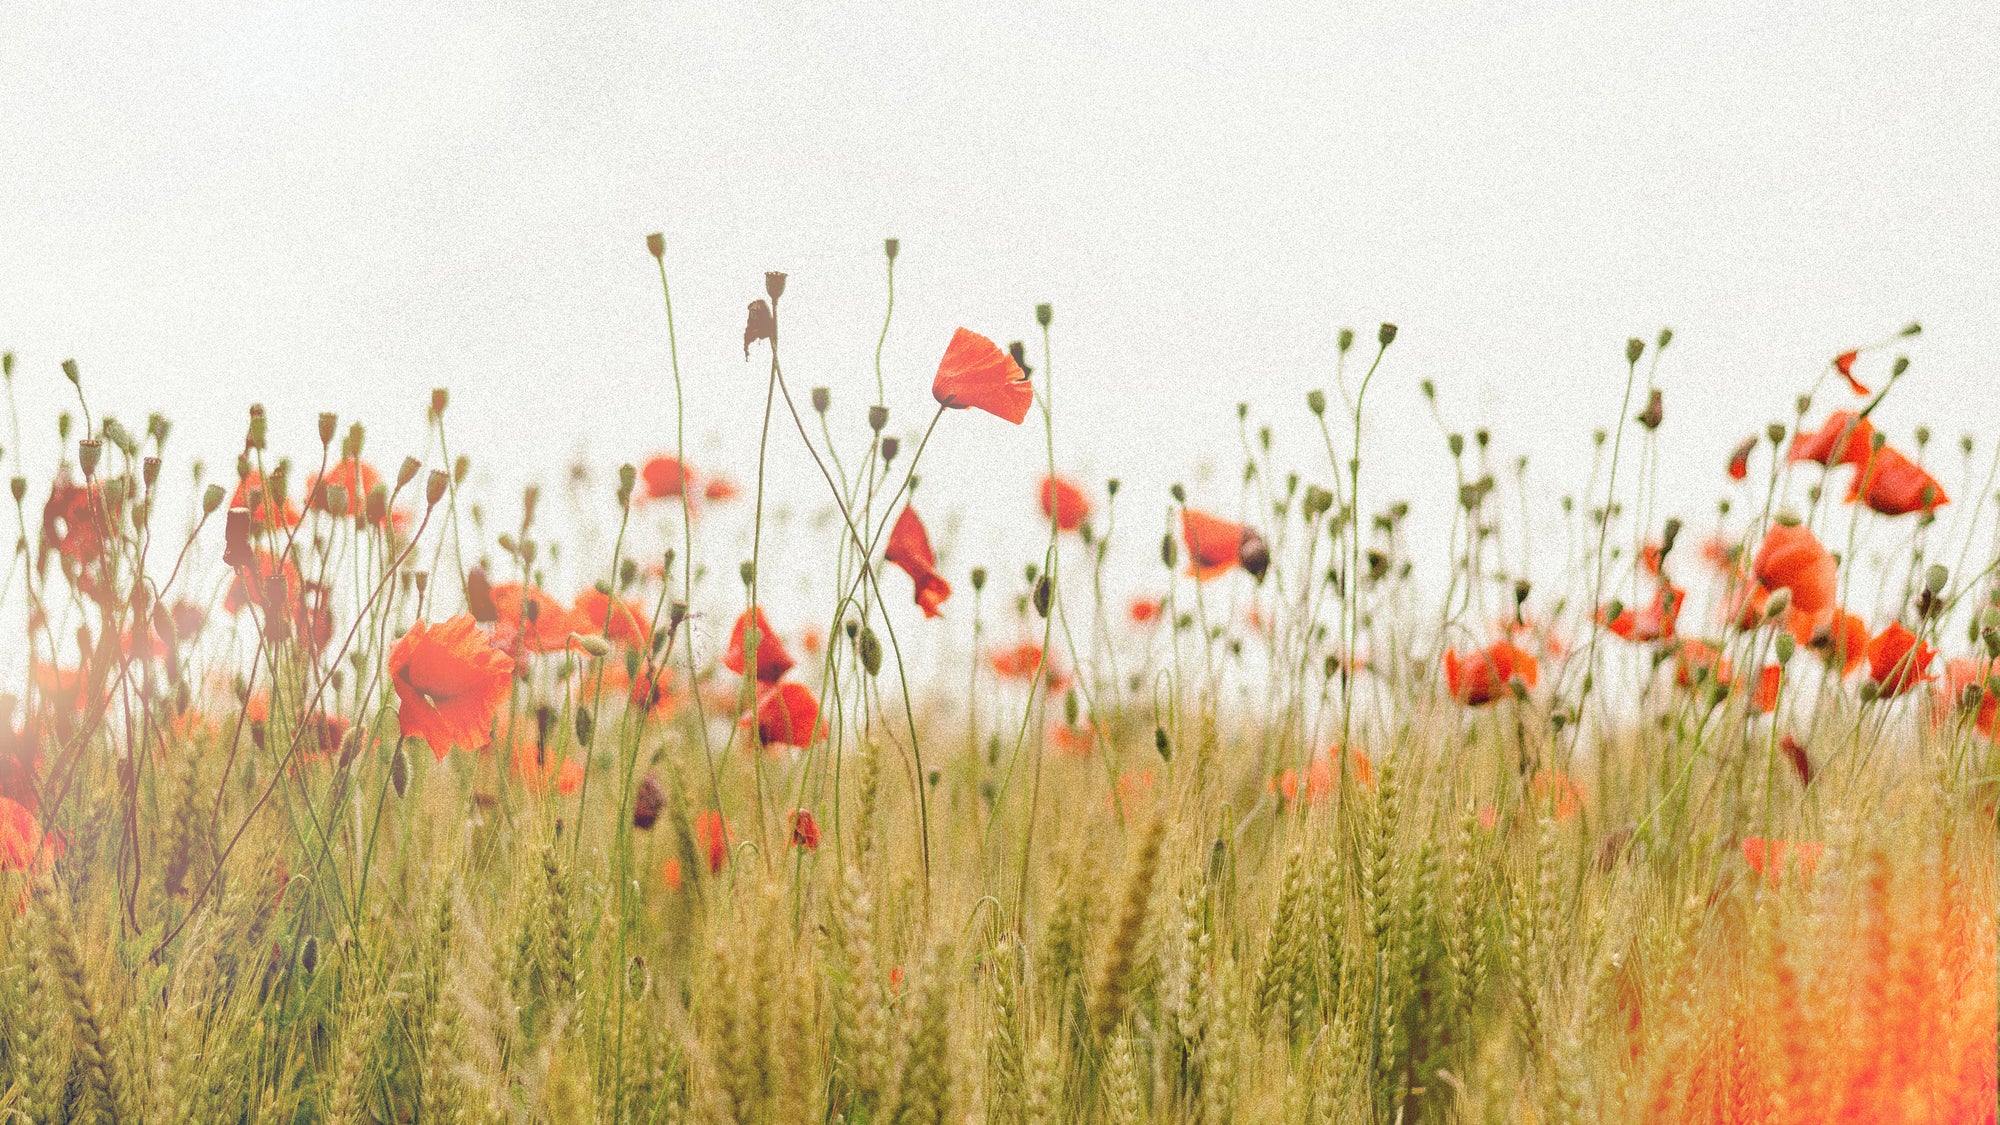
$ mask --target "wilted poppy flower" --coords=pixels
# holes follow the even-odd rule
[[[756,679],[765,684],[776,683],[796,663],[771,627],[761,608],[754,609],[754,626],[757,632],[756,658],[757,664]],[[739,675],[744,674],[746,663],[746,628],[752,623],[752,611],[746,610],[735,622],[723,660],[725,667]]]
[[[1158,620],[1164,609],[1164,599],[1156,598],[1134,597],[1128,604],[1128,618],[1135,624],[1144,625]]]
[[[99,510],[102,504],[101,486],[79,484],[69,477],[66,470],[54,482],[43,512],[42,533],[43,552],[53,549],[65,558],[80,564],[95,561],[103,552],[105,544],[102,515]]]
[[[988,657],[990,666],[1001,676],[1026,682],[1034,679],[1038,669],[1042,670],[1049,689],[1053,692],[1061,692],[1068,684],[1068,676],[1053,660],[1049,660],[1044,668],[1043,649],[1032,641],[1023,641],[1011,647],[994,651]]]
[[[1508,640],[1500,640],[1485,649],[1461,655],[1454,649],[1447,649],[1442,657],[1448,692],[1456,701],[1469,706],[1480,706],[1494,701],[1509,693],[1509,684],[1517,679],[1527,687],[1534,687],[1538,677],[1538,666],[1534,657]]]
[[[1204,581],[1226,572],[1240,562],[1240,553],[1245,540],[1246,529],[1243,525],[1224,520],[1192,509],[1183,508],[1181,513],[1182,537],[1190,557],[1190,573],[1199,581]]]
[[[252,522],[262,529],[287,528],[296,525],[300,517],[300,511],[290,498],[286,497],[281,504],[278,498],[272,495],[260,473],[252,470],[241,479],[227,506],[231,508],[251,508],[250,499],[252,493],[260,494],[260,501],[251,512]]]
[[[1750,836],[1741,841],[1741,848],[1747,862],[1753,871],[1765,876],[1767,883],[1777,885],[1789,864],[1802,879],[1812,879],[1823,852],[1823,845],[1815,841],[1767,840],[1760,836]]]
[[[1077,530],[1090,512],[1090,504],[1083,490],[1061,477],[1045,476],[1041,481],[1038,492],[1039,506],[1045,517],[1051,519],[1059,530],[1067,532]]]
[[[1948,502],[1948,498],[1936,480],[1919,465],[1894,448],[1886,445],[1874,451],[1852,479],[1846,498],[1849,503],[1859,500],[1872,510],[1885,515],[1901,515],[1919,512],[1929,512]]]
[[[419,620],[392,648],[387,666],[398,698],[400,733],[425,739],[440,760],[452,749],[478,750],[488,744],[494,715],[508,697],[515,662],[493,645],[469,615],[459,615],[435,626]]]
[[[792,845],[806,851],[816,851],[820,844],[820,829],[812,813],[804,809],[794,809],[789,816]]]
[[[1798,777],[1802,785],[1810,785],[1814,772],[1805,745],[1789,732],[1780,737],[1779,749]]]
[[[524,740],[514,746],[511,756],[513,770],[527,791],[534,794],[544,794],[552,787],[561,795],[570,796],[580,787],[584,774],[584,766],[578,762],[550,751],[547,747]]]
[[[1937,653],[1899,622],[1893,622],[1869,642],[1866,653],[1869,664],[1869,677],[1880,687],[1880,696],[1889,697],[1899,695],[1933,678],[1928,669]]]
[[[789,746],[804,748],[812,744],[818,725],[818,703],[810,690],[798,683],[786,681],[759,689],[755,715],[759,741],[766,747]],[[743,725],[748,725],[750,717],[745,715]]]
[[[645,647],[648,641],[643,608],[637,601],[619,600],[615,604],[608,594],[594,586],[579,594],[572,613],[580,631],[593,635],[606,635],[607,616],[609,620],[608,638],[613,642],[634,647]]]
[[[1549,768],[1544,768],[1536,772],[1530,782],[1530,791],[1536,802],[1548,806],[1556,821],[1565,821],[1575,816],[1582,808],[1584,793],[1580,785],[1562,771]]]
[[[927,619],[939,616],[939,607],[951,594],[951,585],[936,571],[936,559],[923,524],[912,507],[906,506],[894,524],[884,554],[885,561],[897,566],[910,576],[914,585],[914,599]]]
[[[695,848],[703,854],[711,874],[719,873],[727,860],[729,844],[732,833],[729,824],[717,810],[704,810],[696,814],[692,826]]]
[[[1837,582],[1837,562],[1805,525],[1778,523],[1769,529],[1754,558],[1753,573],[1765,590],[1786,589],[1790,591],[1791,610],[1815,617],[1834,604]]]
[[[1731,479],[1740,481],[1746,479],[1748,472],[1748,461],[1757,444],[1757,439],[1754,435],[1743,440],[1732,452],[1728,462],[1728,475]]]
[[[662,455],[648,459],[640,466],[640,477],[644,487],[641,496],[645,499],[678,498],[695,483],[693,471],[688,469],[675,457]]]
[[[1853,374],[1853,367],[1858,358],[1858,350],[1849,350],[1838,355],[1833,361],[1833,366],[1857,396],[1865,396],[1871,393],[1868,387],[1859,382]]]
[[[954,334],[940,363],[933,384],[933,396],[943,406],[954,408],[978,408],[1015,424],[1023,421],[1032,403],[1033,391],[1019,365],[988,338],[961,327]]]
[[[490,595],[496,614],[493,634],[495,643],[511,654],[560,652],[567,646],[570,633],[579,631],[579,620],[553,596],[538,588],[517,583],[503,583],[491,586]]]
[[[653,827],[665,805],[665,790],[656,773],[649,770],[642,778],[635,793],[633,809],[633,826],[641,830],[649,830]]]
[[[1849,411],[1835,411],[1818,430],[1811,434],[1794,434],[1788,457],[1792,462],[1809,461],[1831,467],[1838,465],[1859,465],[1866,460],[1871,449],[1873,427],[1867,419]]]

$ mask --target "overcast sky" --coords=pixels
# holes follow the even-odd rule
[[[1920,421],[1994,438],[2000,313],[2000,8],[1992,4],[995,5],[298,3],[120,2],[0,7],[0,345],[15,350],[30,456],[51,457],[61,358],[77,357],[99,412],[173,415],[177,453],[229,464],[251,400],[269,405],[275,444],[306,457],[321,409],[371,423],[370,453],[387,465],[418,445],[430,387],[453,389],[452,424],[492,494],[559,473],[583,441],[603,467],[670,446],[672,412],[658,289],[643,235],[665,230],[696,459],[750,473],[763,372],[741,358],[742,313],[769,268],[791,273],[783,310],[791,380],[833,387],[836,415],[857,434],[883,309],[881,238],[901,238],[896,311],[883,359],[899,430],[927,419],[931,370],[957,324],[1004,340],[1029,335],[1036,301],[1054,302],[1058,459],[1089,481],[1120,475],[1150,521],[1176,478],[1212,507],[1234,505],[1236,401],[1275,423],[1288,461],[1325,469],[1301,403],[1308,388],[1330,386],[1334,332],[1394,319],[1403,330],[1372,393],[1368,492],[1448,511],[1448,460],[1416,387],[1433,378],[1453,426],[1491,425],[1499,451],[1528,454],[1551,491],[1574,488],[1588,465],[1588,432],[1616,419],[1625,338],[1678,331],[1662,371],[1669,504],[1706,512],[1731,445],[1790,407],[1834,353],[1922,320],[1912,373],[1877,416],[1899,441]],[[1041,435],[982,416],[952,415],[927,455],[925,506],[974,513],[946,570],[955,577],[1027,527]],[[783,494],[817,500],[796,438],[773,447]]]

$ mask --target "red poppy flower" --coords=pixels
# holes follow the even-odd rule
[[[1944,676],[1935,689],[1935,714],[1939,723],[1954,710],[1962,706],[1968,688],[1979,688],[1974,728],[1990,739],[1995,737],[1995,718],[2000,716],[2000,698],[1987,685],[1994,672],[1994,661],[1959,657],[1947,661]]]
[[[709,502],[722,503],[736,498],[741,492],[734,482],[723,476],[713,476],[703,485],[703,498]]]
[[[333,620],[325,586],[305,583],[292,559],[257,549],[250,564],[236,569],[224,601],[225,609],[234,614],[254,604],[262,614],[265,635],[274,642],[295,638],[315,650],[323,649],[331,638]]]
[[[1204,581],[1226,572],[1238,564],[1246,532],[1245,527],[1192,509],[1183,508],[1181,514],[1183,540],[1190,557],[1190,573],[1199,581]]]
[[[555,598],[543,590],[515,582],[491,586],[489,593],[496,615],[493,632],[494,642],[511,654],[560,652],[567,646],[570,633],[579,631],[580,621]]]
[[[936,559],[923,524],[912,507],[906,506],[892,529],[884,556],[886,561],[904,570],[914,582],[914,601],[922,610],[926,619],[939,616],[939,607],[951,594],[951,585],[936,571]]]
[[[1040,668],[1043,672],[1050,691],[1059,692],[1068,687],[1068,676],[1052,659],[1044,666],[1042,647],[1030,641],[1024,641],[1012,647],[995,651],[988,656],[990,666],[1002,677],[1031,683]]]
[[[552,753],[547,748],[525,740],[514,746],[511,757],[514,773],[520,778],[525,789],[532,794],[544,794],[552,787],[561,795],[566,796],[573,794],[580,787],[584,774],[584,766],[575,760]]]
[[[469,615],[459,615],[437,625],[419,621],[392,648],[387,666],[398,698],[400,733],[425,739],[440,760],[452,749],[478,750],[489,743],[494,715],[508,697],[515,662],[493,645]]]
[[[1134,597],[1128,605],[1127,613],[1129,618],[1134,624],[1143,625],[1152,623],[1160,617],[1164,609],[1164,599],[1154,598]]]
[[[675,688],[671,670],[667,668],[642,668],[638,676],[630,682],[628,696],[631,706],[657,717],[670,716],[678,709],[680,698]]]
[[[1780,738],[1779,749],[1799,778],[1802,785],[1810,785],[1814,772],[1805,745],[1789,732]]]
[[[720,813],[714,810],[703,810],[696,815],[692,826],[695,846],[704,855],[711,874],[719,873],[728,859],[729,844],[732,833],[729,825]]]
[[[16,731],[9,723],[0,723],[0,798],[12,799],[34,813],[40,808],[37,782],[42,764],[42,754],[39,740],[31,723]]]
[[[1948,502],[1948,498],[1936,480],[1919,465],[1894,448],[1886,445],[1875,451],[1851,481],[1846,501],[1850,503],[1860,500],[1873,511],[1888,515],[1902,515],[1917,512],[1929,512]]]
[[[1077,530],[1090,511],[1090,504],[1083,490],[1071,482],[1056,476],[1044,476],[1038,491],[1039,506],[1045,516],[1053,521],[1059,530],[1068,532]]]
[[[1823,844],[1813,841],[1767,840],[1759,835],[1743,839],[1741,848],[1747,862],[1753,871],[1765,876],[1767,882],[1774,885],[1779,882],[1788,865],[1788,860],[1801,878],[1811,880],[1823,852]]]
[[[1871,449],[1873,427],[1867,419],[1849,411],[1835,411],[1818,430],[1811,434],[1794,434],[1788,458],[1793,462],[1810,461],[1830,467],[1837,465],[1858,465],[1866,460]]]
[[[1544,768],[1536,772],[1530,782],[1530,790],[1537,803],[1548,805],[1556,821],[1560,822],[1573,818],[1582,808],[1584,793],[1580,785],[1562,771],[1549,768]]]
[[[251,513],[252,521],[262,529],[287,528],[296,525],[301,514],[295,503],[287,496],[281,505],[267,488],[261,474],[252,470],[241,479],[227,506],[233,508],[250,508],[250,497],[253,492],[260,494],[260,501]]]
[[[681,862],[678,858],[670,858],[664,861],[662,868],[662,880],[669,890],[676,893],[682,890],[684,881]]]
[[[1675,653],[1676,665],[1675,683],[1681,688],[1693,688],[1701,681],[1705,672],[1718,683],[1728,685],[1733,678],[1733,670],[1729,661],[1723,657],[1715,646],[1697,639],[1689,639],[1681,642]]]
[[[1853,374],[1853,367],[1858,357],[1858,351],[1852,350],[1841,353],[1834,359],[1833,366],[1857,396],[1865,396],[1871,393],[1869,388],[1859,382]]]
[[[941,405],[952,408],[978,408],[1017,425],[1024,420],[1033,400],[1033,391],[1019,365],[988,338],[961,327],[956,330],[939,365],[933,384],[933,395]]]
[[[1928,670],[1937,653],[1899,622],[1893,622],[1868,643],[1866,653],[1869,664],[1869,676],[1879,687],[1881,696],[1890,697],[1902,694],[1921,683],[1933,679]]]
[[[1309,805],[1322,805],[1337,790],[1339,781],[1335,774],[1332,756],[1336,751],[1331,749],[1315,756],[1304,773],[1302,793],[1300,771],[1287,768],[1267,784],[1267,791],[1275,792],[1288,804],[1295,804],[1302,796]],[[1374,785],[1372,762],[1361,750],[1349,752],[1349,778],[1353,785],[1364,789],[1372,789]]]
[[[820,844],[820,830],[812,813],[804,809],[794,809],[790,815],[791,842],[794,846],[807,851],[816,851]]]
[[[611,597],[595,586],[578,595],[572,614],[579,625],[578,632],[601,636],[606,635],[606,623],[609,616],[609,639],[615,643],[636,647],[645,647],[648,641],[643,606],[636,601],[619,600],[614,610]]]
[[[1815,630],[1807,643],[1831,662],[1837,663],[1842,676],[1851,674],[1863,659],[1870,638],[1865,622],[1858,616],[1835,608]]]
[[[756,679],[765,684],[775,683],[794,666],[795,662],[769,623],[759,606],[754,612],[754,623],[758,636],[756,651],[757,668]],[[723,660],[725,667],[739,675],[744,674],[746,663],[746,627],[752,622],[752,611],[746,610],[735,622]]]
[[[1754,450],[1758,440],[1754,435],[1743,440],[1732,452],[1728,462],[1728,474],[1731,479],[1741,481],[1747,478],[1749,457]]]
[[[1753,560],[1753,574],[1766,590],[1787,589],[1791,592],[1791,609],[1814,617],[1834,604],[1837,581],[1837,562],[1804,524],[1773,524],[1766,534]]]
[[[43,551],[54,549],[65,558],[80,564],[95,561],[103,552],[105,545],[103,522],[99,509],[102,502],[101,488],[94,484],[86,485],[75,483],[65,472],[54,481],[43,514]]]
[[[1533,656],[1509,641],[1500,640],[1485,649],[1461,655],[1454,649],[1447,649],[1442,656],[1448,691],[1452,698],[1467,706],[1482,706],[1509,694],[1509,684],[1518,678],[1526,687],[1533,687],[1538,677],[1538,666]]]
[[[1623,607],[1615,617],[1607,619],[1607,610],[1599,609],[1597,620],[1616,636],[1632,642],[1649,642],[1672,638],[1675,634],[1678,615],[1685,601],[1685,591],[1663,580],[1657,587],[1652,604],[1642,609]]]
[[[1770,714],[1775,708],[1778,700],[1782,677],[1782,667],[1773,663],[1765,667],[1758,673],[1751,699],[1751,710],[1758,714]]]
[[[0,797],[0,872],[29,872],[31,868],[46,870],[62,849],[61,839],[53,835],[44,836],[34,813],[24,805],[9,798]]]
[[[651,458],[644,462],[640,469],[640,475],[644,488],[641,498],[650,499],[678,498],[696,482],[693,470],[685,468],[677,458],[663,455]]]
[[[382,480],[376,468],[357,458],[342,458],[322,476],[315,476],[308,481],[307,506],[309,510],[328,511],[328,486],[339,486],[347,493],[347,512],[366,511],[365,499]],[[389,519],[389,514],[384,511],[377,523]]]
[[[759,741],[766,747],[790,746],[805,748],[811,745],[819,725],[818,704],[811,691],[801,684],[787,681],[759,689],[755,717]],[[745,716],[742,722],[747,727],[751,716]]]

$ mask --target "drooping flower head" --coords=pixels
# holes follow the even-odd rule
[[[1083,490],[1071,482],[1057,476],[1044,476],[1038,490],[1038,502],[1044,517],[1051,519],[1060,531],[1070,532],[1076,531],[1090,512],[1089,500]]]
[[[803,749],[809,747],[817,736],[819,725],[818,703],[812,692],[802,684],[790,681],[759,687],[755,714],[755,720],[759,741],[766,747],[792,746]],[[747,726],[751,717],[745,716],[743,722]]]
[[[1538,679],[1538,666],[1533,656],[1510,641],[1500,639],[1487,648],[1461,655],[1454,649],[1447,649],[1442,657],[1449,695],[1466,706],[1481,706],[1502,698],[1510,692],[1509,684],[1517,679],[1531,689]]]
[[[1859,501],[1873,511],[1887,515],[1902,515],[1920,512],[1928,513],[1949,501],[1940,485],[1925,469],[1893,447],[1885,445],[1875,451],[1858,470],[1851,482],[1845,499],[1849,504]]]
[[[1193,509],[1183,508],[1181,512],[1182,537],[1190,558],[1190,574],[1202,582],[1222,574],[1238,564],[1247,531],[1243,525],[1224,520]]]
[[[815,818],[810,811],[802,808],[793,810],[789,816],[792,845],[806,851],[816,851],[820,844],[821,834]]]
[[[493,718],[508,696],[515,663],[507,653],[494,646],[470,615],[459,615],[436,625],[419,620],[392,648],[387,666],[397,695],[401,734],[424,738],[440,761],[452,749],[479,750],[489,743]]]
[[[1871,447],[1873,428],[1869,420],[1850,411],[1835,411],[1818,430],[1811,434],[1794,434],[1788,457],[1793,462],[1808,461],[1831,467],[1838,465],[1858,465],[1866,460]]]
[[[770,625],[761,607],[740,614],[733,627],[723,661],[726,668],[739,675],[745,674],[747,641],[746,630],[754,624],[758,637],[756,647],[756,679],[763,684],[777,683],[794,665],[794,660]]]
[[[955,332],[939,365],[933,384],[933,396],[943,406],[951,408],[978,408],[1017,425],[1024,420],[1033,400],[1033,391],[1019,365],[989,338],[961,327]]]
[[[936,559],[923,524],[912,507],[906,506],[892,528],[884,555],[886,561],[901,568],[913,580],[915,601],[927,618],[939,617],[939,606],[951,595],[951,586],[936,570]]]

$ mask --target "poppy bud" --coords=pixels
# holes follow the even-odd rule
[[[746,560],[739,565],[739,578],[746,588],[754,585],[756,578],[756,570],[754,561]]]
[[[812,813],[804,809],[794,809],[790,815],[791,841],[794,846],[809,851],[816,851],[820,843],[820,830]]]
[[[412,482],[421,468],[421,463],[416,457],[406,457],[399,468],[396,480],[396,488],[399,490]]]
[[[1038,617],[1046,619],[1050,612],[1052,597],[1052,585],[1047,576],[1043,575],[1036,580],[1033,591],[1032,603]]]
[[[656,774],[649,770],[640,781],[634,800],[633,813],[633,825],[640,830],[650,830],[657,821],[665,802],[665,792]]]
[[[663,232],[654,232],[647,235],[645,241],[648,253],[657,260],[663,259],[664,249],[664,243]]]
[[[1989,628],[1981,632],[1981,640],[1990,657],[2000,658],[2000,630]]]
[[[370,491],[366,499],[365,518],[368,523],[381,524],[387,520],[389,503],[389,494],[387,486],[378,482]]]
[[[4,373],[5,378],[11,380],[14,368],[15,355],[11,350],[0,354],[0,373]]]
[[[73,385],[79,384],[80,380],[78,365],[74,359],[66,359],[61,362],[61,367],[65,375]]]
[[[1634,365],[1642,355],[1645,345],[1643,341],[1637,338],[1630,338],[1627,342],[1625,354],[1629,365]]]
[[[410,777],[410,767],[409,758],[400,742],[396,747],[391,760],[390,779],[395,792],[399,799],[406,795]]]
[[[448,474],[441,470],[432,470],[427,478],[426,499],[427,506],[434,506],[445,496],[450,484]]]
[[[10,480],[10,489],[14,499],[18,504],[23,501],[27,488],[27,481],[25,477],[17,476]],[[210,486],[210,491],[219,497],[221,492],[220,486]],[[215,505],[211,503],[205,505],[207,510],[212,511]]]
[[[782,272],[768,271],[764,274],[766,292],[774,306],[785,290],[787,275]]]
[[[1052,305],[1048,303],[1041,303],[1036,306],[1036,318],[1038,325],[1045,328],[1049,327],[1052,321]]]
[[[868,424],[872,432],[879,434],[886,425],[890,414],[886,406],[876,405],[869,408],[868,417]]]
[[[1919,425],[1915,431],[1915,437],[1916,443],[1920,448],[1925,446],[1929,443],[1931,436],[1931,432],[1928,426]]]
[[[232,568],[250,566],[254,558],[250,544],[250,509],[242,507],[234,507],[229,510],[225,531],[225,549],[223,557],[224,563]],[[220,486],[210,486],[218,492]]]
[[[1764,614],[1765,620],[1775,620],[1781,617],[1789,609],[1791,600],[1791,590],[1787,587],[1772,592],[1765,605]]]
[[[211,514],[220,507],[225,494],[224,489],[219,485],[210,483],[204,491],[202,503],[204,515]],[[16,499],[19,500],[22,488],[16,488]],[[17,484],[25,486],[25,481],[17,479]]]
[[[1648,430],[1656,430],[1663,420],[1663,395],[1661,390],[1656,388],[1651,390],[1647,406],[1635,419]]]
[[[811,404],[816,413],[823,415],[827,413],[830,406],[830,389],[824,386],[815,386],[811,392]]]
[[[572,631],[568,641],[592,657],[601,659],[610,653],[610,643],[600,634],[580,634]]]
[[[1775,643],[1775,653],[1777,660],[1780,664],[1788,663],[1795,652],[1796,640],[1790,632],[1780,631],[1777,636]]]
[[[1186,493],[1184,487],[1179,483],[1175,483],[1170,486],[1170,495],[1176,504],[1186,504]]]
[[[1464,438],[1462,434],[1455,432],[1447,435],[1448,450],[1454,458],[1462,457],[1464,448]]]
[[[1682,521],[1677,517],[1672,517],[1667,520],[1663,526],[1660,554],[1663,558],[1672,551],[1683,526]]]
[[[1080,707],[1076,691],[1072,688],[1064,693],[1064,719],[1067,726],[1074,728],[1078,725],[1080,714]]]
[[[622,509],[629,501],[636,483],[636,469],[630,462],[620,465],[618,472],[619,479],[618,502]]]
[[[987,570],[982,566],[974,566],[970,573],[971,585],[975,592],[981,591],[986,583],[987,577]]]
[[[744,357],[747,361],[749,348],[752,343],[758,340],[773,340],[775,333],[775,321],[770,305],[765,301],[760,299],[749,303],[743,340],[744,346]]]
[[[1253,529],[1245,528],[1238,549],[1238,563],[1256,581],[1261,582],[1270,565],[1270,554],[1268,545],[1261,535]]]
[[[161,467],[160,457],[154,456],[148,456],[142,461],[141,476],[143,484],[149,489],[154,485],[157,480]]]
[[[898,256],[900,248],[900,240],[896,238],[885,238],[884,243],[885,256],[888,261],[893,262]]]
[[[1171,744],[1167,733],[1163,726],[1156,725],[1155,734],[1155,748],[1163,762],[1170,763],[1172,755]]]
[[[1309,412],[1316,417],[1323,416],[1326,406],[1326,397],[1323,390],[1315,389],[1307,393],[1306,402]]]
[[[900,448],[900,440],[892,435],[881,440],[881,455],[886,465],[894,460]]]
[[[1674,337],[1674,333],[1671,328],[1663,327],[1658,334],[1656,345],[1656,349],[1664,349],[1671,343]]]
[[[349,496],[346,487],[339,484],[325,485],[324,492],[325,507],[328,513],[336,518],[346,515],[348,511]]]
[[[1385,322],[1378,328],[1378,343],[1384,349],[1395,341],[1399,330],[1395,324]]]
[[[1880,692],[1879,686],[1872,678],[1861,681],[1858,690],[1859,699],[1865,704],[1874,702],[1879,696]]]
[[[1924,584],[1926,590],[1934,595],[1940,595],[1947,583],[1949,574],[1947,567],[1940,564],[1931,564],[1926,571]]]
[[[870,677],[879,674],[882,660],[882,648],[878,638],[871,628],[864,626],[858,632],[857,650],[864,669]]]
[[[1121,482],[1119,478],[1108,478],[1105,483],[1106,492],[1109,497],[1115,498],[1119,491],[1121,486]]]
[[[587,749],[591,746],[594,735],[594,713],[586,708],[579,708],[574,714],[574,729],[576,739],[579,745]]]
[[[1337,348],[1340,353],[1344,353],[1351,349],[1355,336],[1352,328],[1341,328],[1337,337]]]
[[[1526,579],[1517,579],[1514,584],[1513,594],[1518,616],[1518,610],[1528,599],[1532,591],[1532,583]]]
[[[1164,565],[1171,570],[1177,565],[1177,545],[1172,533],[1164,534],[1161,543],[1161,557]]]
[[[1908,368],[1910,362],[1908,356],[1898,356],[1892,366],[1892,370],[1891,375],[1892,379],[1900,377]]]

